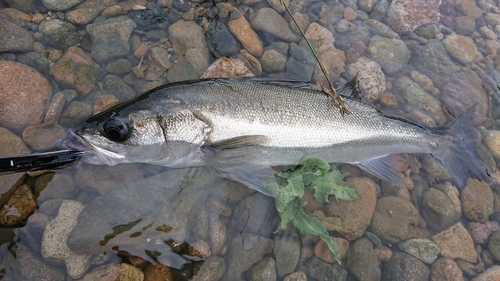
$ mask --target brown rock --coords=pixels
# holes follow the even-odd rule
[[[218,256],[209,256],[205,261],[195,276],[190,280],[195,281],[218,281],[223,275],[225,271],[226,267],[224,259]]]
[[[119,5],[115,5],[110,7],[109,7],[102,11],[101,16],[107,18],[115,17],[121,13],[121,8]]]
[[[15,192],[19,186],[23,184],[25,178],[25,174],[23,173],[16,173],[12,174],[2,175],[0,177],[0,208],[2,208],[8,201]]]
[[[248,62],[250,65],[250,69],[256,76],[260,76],[262,73],[262,67],[258,59],[256,58],[246,50],[244,49],[242,50],[240,50],[239,55],[243,56]]]
[[[155,281],[159,280],[168,281],[173,281],[174,279],[173,275],[170,268],[164,265],[160,264],[149,264],[144,270],[144,281]]]
[[[100,69],[99,65],[92,60],[92,56],[81,49],[77,47],[70,47],[59,61],[58,61],[50,68],[50,74],[61,86],[75,89],[79,95],[84,96],[88,94],[94,87],[98,77]]]
[[[211,252],[210,250],[210,246],[204,241],[203,240],[199,240],[189,245],[188,250],[188,254],[192,256],[200,257],[201,258],[210,256]]]
[[[498,130],[491,130],[486,132],[484,136],[484,140],[483,140],[485,145],[490,151],[492,155],[493,156],[498,159],[500,159],[500,131]]]
[[[344,19],[349,21],[353,20],[357,18],[357,14],[355,10],[354,10],[350,7],[346,7],[348,8],[344,9]]]
[[[408,201],[398,197],[388,196],[390,197],[383,197],[378,200],[372,219],[372,223],[369,229],[374,233],[384,242],[393,243],[397,243],[403,240],[409,239],[416,236],[416,228],[419,218],[418,210]]]
[[[62,113],[66,100],[64,94],[60,92],[59,92],[55,94],[54,94],[52,98],[44,118],[44,123],[57,123]]]
[[[334,229],[344,237],[349,240],[354,240],[362,236],[372,220],[372,216],[376,203],[376,191],[375,184],[371,179],[364,177],[351,177],[346,180],[346,185],[350,185],[355,187],[359,198],[353,201],[342,201],[333,200],[325,205],[323,209],[326,216],[335,220]]]
[[[414,1],[396,0],[391,2],[387,16],[387,22],[396,32],[403,33],[413,31],[422,24],[434,22],[438,22],[440,18],[440,12],[439,7],[442,1],[438,0],[418,0]]]
[[[354,42],[349,49],[346,54],[346,59],[347,63],[352,63],[356,61],[363,53],[367,48],[365,44],[360,40],[358,40]]]
[[[482,54],[478,51],[472,38],[458,34],[454,33],[447,35],[443,42],[444,46],[445,46],[449,53],[455,60],[460,62],[464,64],[467,64],[480,61],[484,58]]]
[[[470,16],[476,19],[480,18],[482,15],[482,10],[476,5],[476,1],[472,0],[456,0],[455,3],[456,7],[464,14],[467,16]]]
[[[358,74],[359,83],[360,87],[364,90],[364,94],[367,99],[373,102],[381,98],[386,89],[386,82],[384,73],[383,73],[380,65],[374,61],[372,61],[365,57],[360,57],[353,63],[348,65],[348,72],[351,77]]]
[[[225,246],[226,236],[226,227],[224,223],[221,219],[219,215],[213,213],[209,215],[209,241],[211,246],[211,250],[212,254],[221,254]]]
[[[263,54],[263,43],[255,32],[251,27],[249,22],[245,18],[243,15],[239,14],[239,18],[230,20],[228,23],[228,27],[230,31],[240,42],[247,51],[254,56],[259,57]],[[233,13],[238,13],[237,11]]]
[[[144,273],[139,269],[131,265],[125,263],[121,263],[119,266],[119,270],[118,275],[114,281],[144,280]],[[153,280],[155,279],[151,279],[149,280]],[[172,280],[174,279],[169,279]]]
[[[222,57],[212,63],[201,77],[202,78],[207,78],[238,77],[251,77],[255,76],[243,63],[241,60],[224,57]]]
[[[431,92],[434,88],[434,86],[432,80],[425,75],[417,71],[412,71],[411,74],[411,78],[418,83],[427,91]]]
[[[492,266],[482,273],[475,278],[474,278],[470,281],[500,281],[500,266],[498,265],[494,265]]]
[[[470,219],[476,222],[486,222],[488,218],[493,212],[493,202],[494,198],[491,189],[488,184],[488,183],[480,181],[476,179],[469,178],[467,181],[467,185],[461,194],[461,199],[463,210],[464,215]]]
[[[290,274],[286,276],[283,280],[284,281],[307,281],[307,277],[305,273],[301,271],[297,271],[295,272]]]
[[[384,261],[388,261],[391,259],[392,255],[392,251],[390,248],[383,246],[375,248],[373,250],[379,260]]]
[[[25,155],[30,153],[30,150],[27,145],[23,142],[21,138],[5,128],[0,127],[0,156],[12,156]]]
[[[447,258],[441,258],[436,260],[432,266],[431,271],[431,281],[459,281],[463,280],[463,274],[461,270],[453,259]]]
[[[337,262],[333,259],[327,243],[322,240],[319,240],[317,244],[316,244],[314,248],[314,255],[323,261],[329,263],[333,263]],[[349,247],[349,242],[343,238],[333,237],[333,239],[337,242],[339,249],[339,254],[341,259],[343,259],[347,253],[347,251]]]
[[[477,262],[477,253],[474,248],[474,244],[472,238],[461,222],[459,222],[447,229],[437,234],[433,237],[434,242],[441,248],[441,255],[452,259],[456,259],[456,258],[473,263]]]
[[[145,56],[146,56],[149,50],[149,48],[145,43],[141,43],[138,48],[134,51],[134,56],[139,59],[140,59]]]
[[[9,61],[0,61],[0,126],[8,128],[16,132],[20,132],[27,126],[41,123],[43,119],[45,112],[49,104],[52,93],[52,88],[50,83],[46,78],[33,68],[17,62]]]
[[[117,277],[119,273],[119,268],[117,265],[111,264],[106,264],[108,265],[103,265],[98,267],[94,269],[90,272],[84,275],[79,281],[114,281]]]
[[[39,151],[46,151],[51,149],[56,148],[56,141],[67,136],[63,127],[55,123],[42,123],[44,124],[33,125],[26,128],[23,132],[23,139],[25,143],[29,145],[33,149]]]
[[[472,222],[468,223],[468,228],[471,235],[475,243],[482,244],[486,242],[491,234],[495,232],[500,230],[500,227],[497,221],[487,221],[487,222],[483,224],[484,223]]]
[[[83,25],[92,22],[101,12],[100,10],[93,8],[80,8],[82,9],[77,9],[70,11],[66,13],[66,20],[72,23]]]
[[[0,211],[0,226],[12,226],[22,222],[25,219],[35,210],[37,204],[32,192],[29,186],[24,184],[17,189]]]
[[[96,114],[108,109],[114,105],[118,103],[118,99],[113,95],[111,94],[107,94],[105,95],[99,96],[95,101],[93,106],[93,110],[94,114]]]
[[[398,102],[396,98],[392,93],[388,92],[384,92],[384,93],[380,99],[379,102],[386,107],[395,108],[398,106]]]

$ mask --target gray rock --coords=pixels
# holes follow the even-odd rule
[[[75,198],[77,193],[80,189],[77,189],[74,181],[72,176],[68,173],[63,172],[61,173],[56,173],[46,186],[43,190],[39,190],[36,188],[38,192],[41,192],[37,199],[41,202],[44,202],[53,199],[68,199]],[[46,215],[52,215],[55,214],[51,211],[47,211]]]
[[[338,5],[331,5],[328,3],[324,3],[326,4],[322,4],[321,9],[319,15],[320,19],[328,25],[333,24],[338,21],[344,18],[344,9],[342,6]]]
[[[112,74],[119,75],[123,75],[132,71],[132,65],[128,60],[121,58],[118,59],[113,61],[112,61],[106,65],[106,71],[107,71]]]
[[[277,235],[274,239],[274,250],[273,252],[276,259],[276,265],[278,276],[280,279],[294,271],[297,265],[300,255],[300,241],[296,235]]]
[[[72,24],[63,22],[57,19],[42,22],[39,27],[40,32],[43,34],[43,41],[50,46],[61,50],[65,50],[69,47],[78,44],[80,40],[80,35]]]
[[[249,281],[276,281],[277,279],[276,266],[275,261],[273,258],[269,257],[264,259],[263,259],[250,269],[249,273],[247,273]]]
[[[58,268],[48,264],[38,257],[39,256],[31,252],[29,248],[21,244],[16,244],[12,249],[16,256],[16,260],[20,269],[21,273],[20,279],[5,279],[8,280],[45,280],[62,281],[66,280],[66,276]],[[4,263],[5,259],[2,260],[2,266]]]
[[[270,237],[273,230],[272,221],[276,214],[274,206],[274,199],[260,193],[255,193],[248,196],[244,199],[235,207],[232,218],[228,225],[228,237],[238,236],[242,233],[249,233],[258,234],[266,237]]]
[[[380,22],[382,22],[385,20],[387,13],[389,9],[390,3],[388,0],[379,0],[375,5],[373,8],[371,13],[370,14],[370,18],[374,19]]]
[[[488,249],[494,258],[497,262],[500,262],[500,231],[497,231],[491,235],[489,239]]]
[[[431,269],[431,280],[440,281],[446,281],[463,280],[463,274],[461,270],[453,259],[447,258],[440,258],[433,263]]]
[[[440,32],[439,28],[436,24],[432,23],[428,23],[420,26],[415,30],[415,34],[426,39],[431,39],[436,38],[439,36]]]
[[[358,0],[358,5],[364,12],[368,13],[372,12],[372,11],[374,7],[377,3],[379,1],[375,0]]]
[[[91,52],[94,59],[99,62],[103,62],[109,60],[114,59],[128,55],[130,51],[130,47],[128,41],[134,28],[138,26],[129,18],[125,16],[120,16],[118,17],[111,18],[101,22],[87,25],[86,29],[92,41]]]
[[[30,13],[32,13],[35,9],[36,7],[35,0],[5,0],[4,2],[8,4],[11,8],[14,8],[29,14]]]
[[[370,30],[364,26],[358,25],[356,26],[351,26],[348,31],[343,33],[335,34],[335,46],[342,50],[347,51],[351,47],[353,43],[359,40],[363,42],[366,47],[369,43],[371,36]]]
[[[214,21],[210,23],[210,24],[206,33],[207,39],[207,43],[211,54],[218,58],[225,56],[229,57],[236,54],[239,50],[240,46],[223,22]]]
[[[408,62],[410,58],[411,53],[404,43],[404,42],[398,39],[392,38],[386,38],[378,36],[372,37],[368,46],[368,50],[370,55],[379,63],[386,73],[391,74],[395,74],[404,68]]]
[[[417,45],[412,51],[412,56],[410,60],[410,64],[414,65],[419,72],[429,77],[433,82],[435,86],[439,87],[443,85],[448,81],[448,77],[452,76],[452,74],[460,69],[452,60],[442,42],[436,39],[430,39],[426,45]]]
[[[204,30],[193,21],[188,21],[180,20],[169,27],[169,39],[172,44],[175,53],[175,57],[181,62],[172,67],[167,74],[167,79],[172,82],[179,81],[178,78],[199,79],[201,76],[209,66],[209,52],[206,41]],[[174,75],[170,72],[176,73]]]
[[[33,45],[35,40],[32,34],[28,31],[24,29],[2,17],[0,17],[0,52],[28,52],[33,50]]]
[[[349,272],[357,278],[357,280],[380,280],[381,275],[380,262],[377,257],[377,256],[373,250],[373,244],[367,238],[363,237],[355,241],[355,242],[349,249],[347,255],[347,263],[346,265]]]
[[[75,6],[86,0],[42,0],[42,2],[45,6],[48,9],[52,11],[63,11]]]
[[[322,261],[315,256],[311,257],[311,258],[299,261],[298,269],[306,274],[307,280],[312,281],[332,280],[341,281],[345,281],[347,277],[347,271],[342,268],[338,263],[330,264]]]
[[[400,252],[395,251],[392,255],[391,259],[385,263],[382,272],[382,280],[402,281],[413,280],[429,280],[430,275],[430,271],[425,264],[408,254]]]
[[[284,279],[283,277],[283,281],[306,281],[308,280],[306,275],[304,272],[300,271],[296,271],[289,275],[287,275]]]
[[[263,70],[269,73],[279,72],[284,71],[286,63],[286,56],[285,56],[278,52],[274,50],[266,50],[263,54],[259,61],[261,64]]]
[[[154,60],[159,63],[162,67],[168,70],[172,67],[172,65],[169,59],[169,53],[167,49],[159,47],[151,47],[149,50],[149,54],[153,60]]]
[[[287,62],[286,71],[286,78],[289,79],[303,81],[310,81],[316,64],[314,57],[307,46],[308,45],[302,45],[294,49],[291,55]]]
[[[452,225],[460,219],[461,215],[461,211],[455,208],[452,201],[446,194],[439,190],[434,188],[432,188],[425,193],[423,201],[422,210],[422,214],[427,224],[431,228],[436,231],[440,231],[446,229]]]
[[[380,36],[388,38],[395,38],[399,39],[399,35],[395,32],[388,26],[377,20],[373,19],[369,19],[363,22],[363,23],[369,27],[374,33]]]
[[[475,31],[476,31],[476,23],[474,18],[469,16],[458,16],[454,18],[455,32],[462,35],[469,36]]]
[[[50,63],[46,56],[36,52],[28,52],[30,53],[23,54],[19,54],[17,57],[17,61],[26,65],[30,66],[34,68],[43,74],[47,75],[49,71]]]
[[[339,33],[343,33],[348,31],[350,27],[348,20],[342,19],[335,24],[335,31]]]
[[[301,39],[290,29],[289,25],[274,9],[268,8],[261,8],[251,16],[250,21],[251,26],[255,30],[262,31],[270,34],[286,42],[296,42]]]
[[[271,252],[274,244],[272,240],[259,235],[242,233],[236,236],[229,244],[229,253],[227,266],[227,270],[225,274],[225,280],[239,280],[242,273],[247,270],[250,269],[251,265],[261,260],[264,255]]]
[[[414,81],[410,78],[406,76],[403,76],[396,80],[393,87],[393,91],[403,97],[410,108],[416,109],[425,113],[432,117],[438,125],[442,126],[447,122],[447,118],[444,115],[442,111],[440,102],[434,97],[422,88],[418,83]]]
[[[23,132],[23,141],[28,145],[34,150],[39,151],[47,151],[56,148],[56,142],[60,139],[64,138],[66,135],[64,128],[58,124],[54,123],[41,123],[43,124],[32,125],[25,128]]]
[[[154,4],[145,5],[145,9],[141,10],[131,10],[127,15],[137,24],[137,28],[141,30],[147,31],[157,29],[165,29],[168,27],[169,21],[167,16],[163,10],[158,5]]]
[[[115,75],[106,75],[102,81],[102,88],[103,90],[113,94],[118,100],[120,102],[126,101],[131,99],[137,95],[134,89],[123,81],[121,78]]]
[[[439,253],[440,249],[438,245],[432,241],[427,239],[413,238],[415,239],[409,239],[398,243],[398,248],[403,251],[411,255],[428,264],[432,264],[436,260]]]
[[[29,154],[31,152],[27,145],[23,142],[21,138],[6,128],[0,127],[0,156],[12,156]]]
[[[64,127],[69,127],[79,122],[84,120],[92,114],[92,106],[87,103],[79,101],[72,101],[69,105],[63,112],[58,123]]]
[[[204,262],[197,274],[190,280],[195,281],[215,281],[220,280],[224,273],[226,268],[226,264],[223,258],[218,256],[210,255]]]

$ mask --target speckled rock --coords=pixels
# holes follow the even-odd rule
[[[5,51],[14,52],[28,52],[33,50],[33,45],[35,40],[32,34],[28,31],[22,28],[8,20],[0,16],[0,38],[3,40],[0,40],[0,52],[7,52]]]
[[[382,272],[382,276],[381,280],[401,281],[414,280],[428,280],[430,276],[430,270],[422,262],[408,254],[400,252],[394,252],[390,260],[384,264]]]
[[[452,225],[460,219],[462,214],[461,212],[460,203],[457,209],[452,200],[449,196],[440,190],[435,188],[432,188],[424,194],[422,209],[422,214],[427,223],[428,226],[437,231],[440,231],[446,229]]]
[[[404,43],[404,42],[398,39],[392,38],[386,38],[378,36],[372,37],[368,46],[368,51],[371,56],[379,63],[384,71],[389,74],[395,74],[406,66],[410,58],[411,53]]]
[[[399,35],[395,32],[388,26],[377,20],[373,19],[369,19],[363,22],[366,25],[377,35],[388,38],[395,38],[399,39]]]
[[[130,46],[128,42],[133,29],[137,27],[135,23],[131,19],[126,16],[120,16],[118,17],[111,18],[101,22],[87,25],[86,30],[92,41],[91,50],[92,56],[97,62],[102,62],[126,56],[130,51]]]
[[[470,222],[468,223],[467,227],[475,243],[482,244],[486,242],[491,234],[495,232],[500,230],[500,227],[497,221],[487,221],[486,223]]]
[[[240,42],[247,51],[254,56],[259,57],[263,54],[263,44],[261,40],[258,35],[257,35],[243,15],[236,11],[232,14],[231,19],[228,23],[228,27],[230,31]]]
[[[464,14],[467,16],[471,16],[475,19],[477,19],[482,16],[482,10],[476,5],[476,1],[472,0],[457,0],[455,3],[456,7]]]
[[[119,271],[118,275],[115,280],[118,281],[143,281],[145,278],[143,271],[136,267],[129,264],[123,263],[122,262],[119,266]],[[167,279],[162,279],[165,280],[169,280]]]
[[[83,25],[87,24],[93,21],[100,13],[101,12],[97,9],[93,8],[83,8],[81,9],[73,10],[66,13],[66,17],[67,21],[71,22],[71,23]]]
[[[498,265],[493,265],[485,271],[476,277],[470,280],[473,281],[499,281],[500,279],[500,266]]]
[[[286,56],[285,56],[274,50],[270,49],[265,51],[260,59],[260,62],[263,70],[269,73],[280,72],[284,70],[285,69],[286,61]]]
[[[224,273],[226,268],[224,259],[218,256],[209,256],[205,261],[198,272],[191,280],[194,281],[218,281],[222,277]]]
[[[490,187],[489,187],[488,183],[480,181],[476,179],[469,178],[467,181],[467,185],[461,194],[461,199],[463,210],[465,216],[473,221],[480,222],[487,222],[488,218],[493,212],[493,201],[494,197]]]
[[[297,42],[300,38],[289,28],[289,24],[273,9],[269,8],[261,8],[254,13],[251,17],[250,20],[251,27],[255,30],[262,31],[270,34],[286,42]]]
[[[377,205],[373,214],[372,223],[370,226],[370,230],[378,236],[383,242],[396,243],[416,236],[416,225],[417,227],[419,217],[417,209],[410,202],[398,197],[390,197],[382,197],[377,201]]]
[[[144,281],[153,281],[160,280],[169,281],[173,281],[174,279],[172,272],[170,268],[164,265],[160,264],[148,264],[144,270],[143,269],[144,277]],[[138,270],[133,270],[136,271]]]
[[[456,33],[451,34],[446,36],[446,37],[443,41],[443,43],[446,48],[451,56],[456,60],[464,64],[466,64],[479,61],[483,59],[483,55],[478,51],[474,43],[473,39]]]
[[[19,187],[15,191],[7,202],[0,210],[0,226],[12,226],[22,222],[24,220],[35,210],[37,203],[35,198],[29,186],[24,184]]]
[[[56,144],[57,140],[65,137],[66,133],[63,127],[57,124],[53,123],[44,123],[40,124],[29,126],[23,131],[23,141],[28,145],[34,150],[39,151],[45,151],[56,148]]]
[[[73,46],[78,44],[80,40],[80,35],[72,24],[61,21],[57,19],[54,19],[49,21],[44,21],[40,24],[39,29],[43,35],[42,39],[47,45],[61,50],[66,50],[68,47]]]
[[[48,9],[52,11],[63,11],[68,9],[83,2],[85,0],[63,0],[65,1],[57,0],[42,0],[43,5]]]
[[[21,244],[16,244],[12,249],[16,255],[16,259],[20,265],[30,265],[28,266],[20,266],[21,276],[20,280],[41,280],[62,281],[66,280],[66,274],[62,273],[60,269],[49,264],[48,264],[40,258],[38,254],[32,253],[28,247]]]
[[[332,264],[326,263],[317,258],[318,257],[313,256],[312,258],[300,260],[299,263],[298,270],[304,272],[308,276],[308,280],[346,280],[347,276],[347,271],[345,270],[337,263]]]
[[[284,279],[283,277],[283,281],[307,281],[307,277],[305,273],[301,271],[297,271],[287,275]]]
[[[433,240],[441,249],[441,255],[449,258],[456,259],[456,258],[473,263],[477,262],[477,254],[474,248],[474,244],[472,238],[461,222],[459,222],[447,229],[433,236]]]
[[[348,65],[348,73],[352,77],[358,73],[358,77],[359,83],[364,92],[365,97],[369,100],[373,102],[379,100],[386,89],[386,83],[385,76],[379,64],[364,57],[360,57],[353,63]]]
[[[440,258],[434,262],[431,269],[431,281],[453,281],[457,280],[458,281],[463,280],[463,274],[461,270],[453,259],[447,258]]]
[[[41,123],[50,101],[52,94],[52,87],[47,79],[34,69],[25,65],[16,62],[8,61],[0,61],[0,109],[0,126],[5,127],[16,132],[20,132],[27,126]]]
[[[276,281],[277,277],[275,261],[273,258],[269,257],[265,258],[252,267],[248,273],[247,272],[248,280],[251,281],[257,281],[261,280],[272,281]]]
[[[441,1],[439,0],[433,0],[429,1],[425,0],[419,0],[410,2],[402,0],[392,1],[386,19],[389,25],[398,33],[404,33],[415,30],[420,25],[431,22],[438,22],[440,18],[440,12],[439,8]]]
[[[77,47],[70,47],[58,62],[52,66],[50,70],[50,75],[60,84],[65,87],[71,88],[76,90],[78,94],[83,96],[89,93],[94,87],[99,75],[100,68],[98,64],[92,60],[91,56],[83,50]]]
[[[428,264],[432,264],[436,260],[439,253],[440,249],[437,244],[430,240],[426,239],[415,238],[413,239],[409,239],[398,243],[398,248],[403,251],[411,255]]]
[[[30,150],[27,145],[23,142],[21,138],[7,129],[0,126],[0,157],[5,156],[12,156],[29,154]]]
[[[372,215],[375,209],[376,202],[376,191],[375,184],[371,179],[362,177],[351,177],[346,180],[346,185],[351,185],[355,187],[359,198],[353,201],[340,201],[332,200],[324,206],[324,216],[319,218],[329,231],[335,230],[348,240],[354,240],[362,236],[372,221]]]
[[[359,280],[380,280],[381,273],[380,266],[380,262],[377,257],[373,250],[373,245],[371,241],[364,237],[357,240],[350,248],[347,255],[347,261],[346,265],[349,272],[353,275]]]
[[[220,77],[218,78],[227,77],[251,77],[255,76],[244,64],[241,60],[224,57],[221,57],[210,65],[200,78],[215,78]]]
[[[68,200],[63,200],[56,218],[50,221],[44,231],[41,244],[41,253],[44,259],[57,262],[64,261],[68,274],[75,279],[82,277],[90,266],[90,255],[79,255],[70,250],[66,243],[69,234],[77,222],[77,217],[84,207],[80,202]]]

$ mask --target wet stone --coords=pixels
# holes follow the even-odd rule
[[[108,7],[101,12],[101,16],[102,16],[105,18],[111,18],[116,16],[120,14],[121,12],[121,8],[119,5],[116,5]]]
[[[43,34],[43,39],[45,43],[52,47],[63,50],[66,50],[68,47],[73,46],[78,44],[80,40],[80,35],[72,24],[63,22],[57,19],[42,22],[39,27],[40,32]]]
[[[307,281],[307,277],[305,273],[301,271],[297,271],[287,275],[284,279],[283,277],[283,281]]]
[[[268,8],[261,8],[251,16],[250,23],[254,30],[262,31],[270,34],[286,42],[297,42],[300,38],[290,29],[288,24],[274,9]]]
[[[168,70],[172,67],[172,65],[169,59],[169,53],[167,49],[159,47],[153,47],[149,48],[149,54],[153,60],[154,60],[159,63],[162,67]]]
[[[158,5],[154,4],[149,4],[142,10],[133,10],[128,13],[128,15],[137,25],[137,29],[147,31],[157,29],[164,29],[168,27],[169,21],[167,16],[163,10]]]
[[[28,31],[24,29],[4,18],[0,16],[0,38],[3,38],[0,41],[0,52],[28,52],[33,50],[33,45],[35,40],[32,34]]]
[[[364,91],[364,96],[369,100],[373,102],[379,100],[383,94],[386,88],[385,84],[385,76],[379,64],[365,57],[359,57],[355,62],[347,66],[349,75],[352,77],[358,73],[358,77],[360,86]]]
[[[254,56],[259,57],[263,54],[263,43],[259,37],[252,28],[249,23],[242,14],[236,11],[232,13],[231,19],[228,23],[228,27],[230,31],[239,41],[248,52]]]
[[[365,21],[364,20],[364,24],[368,26],[374,33],[380,36],[388,38],[395,38],[399,39],[399,35],[395,32],[388,26],[377,20],[373,19],[369,19]]]
[[[63,1],[57,0],[42,0],[42,2],[46,8],[47,8],[52,11],[63,11],[68,9],[83,2],[85,0],[67,0]]]
[[[398,243],[398,248],[403,251],[411,255],[428,264],[432,264],[436,259],[441,249],[435,243],[430,240],[426,239],[415,238],[413,239],[409,239]]]
[[[440,12],[439,8],[441,1],[435,0],[430,1],[422,0],[409,2],[402,0],[396,0],[391,2],[386,20],[390,26],[392,26],[395,31],[399,33],[404,33],[415,30],[419,26],[426,23],[434,22],[438,22],[440,18]]]
[[[115,280],[118,275],[119,271],[119,269],[117,265],[111,264],[107,264],[95,268],[90,272],[85,274],[81,279],[78,280],[83,281],[111,281]]]
[[[447,35],[443,42],[444,46],[445,46],[449,53],[453,58],[461,63],[466,64],[479,61],[483,59],[483,55],[478,51],[472,38],[461,35],[459,34],[454,33]]]
[[[96,82],[99,75],[100,68],[98,64],[92,60],[91,56],[83,50],[77,47],[70,47],[59,61],[51,67],[50,74],[61,86],[75,89],[79,95],[85,95],[89,93],[92,88],[94,88]]]
[[[64,127],[69,127],[83,120],[92,115],[92,106],[86,102],[74,101],[73,100],[63,112],[60,119],[59,124]]]
[[[17,61],[21,63],[32,67],[45,75],[49,72],[50,63],[46,56],[41,53],[34,52],[30,52],[30,53],[23,54],[19,54],[17,57]]]
[[[130,51],[130,47],[128,41],[133,30],[137,25],[129,18],[125,16],[118,16],[120,17],[111,18],[98,23],[87,25],[86,29],[92,41],[91,52],[94,59],[99,62],[103,62],[128,55]]]
[[[310,81],[313,73],[316,62],[313,56],[310,51],[306,45],[301,45],[291,52],[291,57],[288,59],[286,67],[286,78],[289,79],[303,81]]]
[[[248,273],[247,272],[248,280],[251,281],[256,281],[260,280],[275,281],[277,280],[277,277],[275,261],[273,258],[269,257],[262,260],[252,267]]]
[[[210,23],[206,32],[207,39],[207,43],[211,54],[218,58],[225,56],[229,57],[239,52],[240,46],[223,22],[214,21]]]
[[[102,90],[107,91],[105,92],[111,93],[117,98],[119,102],[127,101],[131,99],[137,95],[134,89],[123,81],[121,78],[115,75],[108,75],[103,78],[102,83]]]
[[[459,222],[447,229],[437,234],[432,237],[434,241],[441,249],[441,256],[448,257],[454,259],[458,258],[469,262],[475,263],[477,260],[477,254],[474,248],[474,244],[472,238],[468,232],[462,224]]]
[[[212,254],[220,254],[225,246],[226,238],[226,227],[224,223],[217,214],[213,213],[209,215],[209,224],[208,235],[209,243],[211,247]]]
[[[473,221],[478,222],[486,222],[491,214],[493,213],[493,201],[494,197],[490,187],[489,187],[488,183],[480,181],[476,179],[469,178],[467,182],[465,189],[461,192],[461,200],[463,208],[463,212],[465,216]]]
[[[106,94],[98,97],[97,98],[94,102],[93,107],[93,113],[96,114],[101,112],[107,109],[111,108],[111,107],[119,102],[117,98],[114,95],[110,94]]]
[[[93,8],[81,8],[83,9],[78,9],[70,11],[66,14],[66,20],[72,23],[82,25],[87,24],[93,21],[100,13],[101,12],[97,9]]]
[[[320,19],[328,25],[333,24],[339,20],[343,19],[344,13],[344,9],[342,6],[338,5],[333,6],[326,3],[322,5],[319,14]]]
[[[154,281],[158,280],[173,281],[174,277],[170,268],[164,265],[160,264],[149,264],[146,267],[143,271],[144,277],[144,281]],[[134,272],[136,271],[135,269]]]
[[[255,76],[244,64],[241,60],[230,58],[225,57],[221,57],[210,65],[200,78],[235,77],[251,77]]]
[[[428,225],[433,229],[438,231],[443,230],[449,227],[459,220],[461,216],[461,209],[456,209],[451,199],[443,192],[435,188],[431,188],[424,196],[422,210],[422,214]]]
[[[484,272],[480,274],[475,278],[472,279],[472,281],[496,281],[500,280],[500,266],[498,265],[493,265]]]
[[[68,199],[75,198],[79,190],[77,189],[74,181],[72,176],[68,174],[62,173],[43,175],[38,178],[35,183],[35,192],[40,195],[38,197],[39,202],[44,202],[53,199]]]
[[[0,210],[0,226],[12,226],[20,223],[26,219],[35,209],[37,204],[34,196],[29,186],[24,184],[17,188],[10,198]]]
[[[371,56],[378,62],[386,73],[391,74],[395,74],[406,66],[410,57],[411,53],[406,46],[403,41],[393,38],[386,38],[378,36],[372,37],[368,46],[368,51]]]
[[[446,281],[463,280],[463,274],[461,270],[453,259],[447,258],[440,258],[432,264],[431,273],[431,280],[436,281]]]
[[[21,138],[7,129],[0,126],[0,156],[8,156],[25,155],[30,153],[30,150],[27,145],[23,142]]]
[[[58,268],[48,264],[44,261],[36,254],[31,252],[29,248],[21,244],[16,244],[13,248],[16,255],[16,259],[19,265],[30,265],[28,266],[19,266],[21,273],[21,280],[45,280],[62,281],[66,280],[66,276]]]
[[[476,29],[476,25],[475,20],[473,17],[465,16],[459,16],[454,18],[455,33],[456,32],[462,35],[466,36],[470,36]]]
[[[273,248],[273,242],[271,239],[261,236],[253,234],[242,234],[237,236],[230,242],[229,249],[229,254],[227,270],[224,277],[228,280],[239,280],[242,273],[247,270],[250,269],[251,265],[261,260],[264,255],[271,252]]]
[[[342,268],[338,263],[330,264],[324,262],[314,256],[307,259],[303,259],[299,261],[298,270],[304,272],[308,278],[306,280],[346,280],[347,276],[347,271]]]
[[[138,268],[134,266],[125,263],[121,263],[119,266],[119,270],[118,275],[115,280],[125,281],[140,280],[145,280],[145,274]],[[169,279],[165,279],[163,280],[167,280]]]
[[[23,134],[23,141],[35,151],[45,151],[56,148],[56,144],[57,140],[65,137],[66,133],[63,127],[57,124],[53,123],[44,123],[40,124],[34,125],[28,127],[24,129]]]
[[[337,262],[332,258],[331,252],[327,244],[323,240],[319,240],[316,244],[314,248],[314,255],[323,261],[329,263],[333,263]],[[333,237],[338,246],[340,259],[342,259],[346,256],[348,248],[349,248],[349,242],[345,239],[337,237]]]
[[[496,262],[500,262],[500,231],[497,231],[491,235],[489,239],[489,242],[488,249],[492,255]]]
[[[123,75],[130,72],[132,69],[132,65],[128,60],[121,58],[116,60],[115,60],[108,63],[105,68],[109,73],[117,75]]]
[[[274,248],[273,252],[276,259],[276,267],[278,276],[280,279],[294,271],[298,262],[300,255],[300,241],[296,235],[276,235],[274,239]]]
[[[373,250],[373,245],[367,238],[363,237],[355,241],[355,242],[349,250],[347,256],[347,261],[346,265],[349,272],[353,275],[359,280],[380,280],[381,272],[380,266],[380,262],[377,257]]]
[[[281,72],[285,69],[286,61],[286,56],[283,55],[276,51],[271,49],[272,50],[267,50],[265,51],[260,59],[260,62],[263,70],[269,73],[277,72]]]
[[[218,281],[222,277],[224,273],[226,268],[224,259],[218,256],[211,256],[206,259],[201,267],[198,272],[191,280],[194,281]]]

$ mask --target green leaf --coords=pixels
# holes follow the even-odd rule
[[[304,196],[304,186],[302,176],[300,173],[293,172],[287,180],[286,186],[278,188],[278,194],[276,198],[275,197],[277,209],[280,213],[284,211],[287,206],[290,202],[296,198],[300,198]]]
[[[288,223],[294,219],[295,218],[296,210],[297,212],[298,199],[295,199],[285,206],[283,212],[280,212],[281,221],[280,226],[280,230],[285,230],[287,227]]]
[[[358,196],[354,187],[346,186],[343,180],[344,175],[338,170],[334,170],[314,180],[311,187],[315,191],[314,195],[316,200],[321,203],[329,202],[328,197],[330,195],[334,195],[337,199],[346,200],[354,200],[358,198]]]
[[[339,263],[340,266],[341,262],[341,259],[337,242],[329,235],[325,236],[320,236],[321,239],[328,245],[332,258]]]
[[[307,186],[311,184],[317,177],[322,175],[326,173],[330,168],[330,166],[327,161],[322,159],[316,158],[312,158],[307,160],[303,163],[302,173],[304,181],[304,185]]]
[[[299,197],[303,197],[304,195],[304,184],[302,176],[300,173],[293,173],[288,180],[288,184],[286,188],[286,189],[290,191],[292,195]]]

